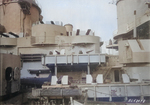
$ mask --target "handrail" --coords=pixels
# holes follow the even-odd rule
[[[136,27],[137,27],[141,25],[146,22],[145,20],[147,19],[141,19],[143,18],[147,15],[145,13],[143,16],[136,18],[135,23],[136,23]],[[134,21],[131,22],[126,24],[126,31],[124,33],[127,33],[134,29],[135,25],[134,27]],[[118,30],[115,30],[113,33],[113,37],[118,36],[118,35],[123,33],[122,31],[122,33],[118,33]],[[150,15],[150,12],[149,13]]]

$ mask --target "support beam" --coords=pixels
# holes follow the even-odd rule
[[[140,86],[141,94],[141,98],[140,96],[141,100],[144,100],[143,90],[143,86],[141,84]]]
[[[90,66],[88,65],[87,64],[88,74],[90,74]]]
[[[55,76],[57,76],[57,65],[55,65]]]
[[[134,28],[133,32],[134,30],[133,37],[136,38],[137,37],[137,33],[136,26],[136,9],[134,12]]]
[[[128,99],[127,87],[125,84],[125,91],[124,89],[125,93],[125,101],[129,100]]]
[[[111,86],[109,86],[109,93],[110,95],[109,100],[111,103],[112,99],[112,95],[111,90]]]
[[[96,101],[96,92],[97,94],[96,90],[96,86],[94,86],[94,101]]]

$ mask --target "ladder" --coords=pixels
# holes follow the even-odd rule
[[[104,82],[110,72],[111,71],[111,67],[109,67],[105,73],[103,73],[104,76],[103,77]]]

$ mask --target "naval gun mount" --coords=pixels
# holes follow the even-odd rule
[[[56,81],[54,77],[56,76],[52,76],[52,80],[51,83],[47,82],[45,82],[42,86],[42,88],[35,89],[34,87],[32,90],[32,95],[29,96],[28,99],[31,103],[35,101],[41,103],[43,101],[45,102],[42,104],[50,103],[61,104],[65,104],[65,105],[69,103],[70,101],[70,97],[72,97],[72,98],[77,100],[81,99],[83,95],[82,90],[77,87],[78,86],[69,85],[68,82],[70,81],[66,81],[69,79],[64,78],[67,76],[63,76],[61,79],[61,84],[57,84],[57,82],[60,80]]]

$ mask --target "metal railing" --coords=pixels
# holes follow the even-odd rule
[[[56,64],[54,65],[59,64],[71,64],[78,63],[76,64],[83,63],[88,63],[86,64],[94,63],[98,63],[100,64],[102,62],[106,62],[105,59],[105,54],[80,54],[78,55],[55,55],[43,56],[42,59],[42,63],[43,65],[50,64]]]

